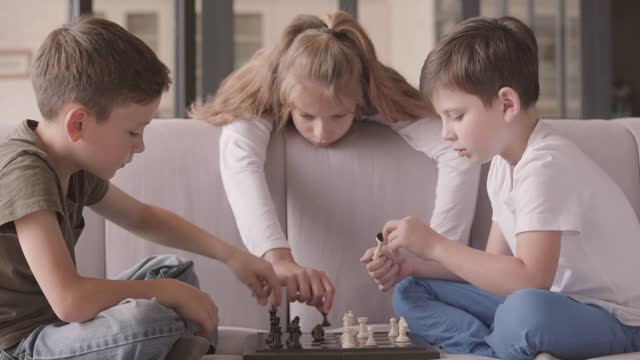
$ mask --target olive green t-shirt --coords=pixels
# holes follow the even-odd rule
[[[59,321],[48,302],[31,271],[23,253],[17,237],[14,221],[22,217],[40,210],[46,209],[56,212],[60,229],[70,254],[75,264],[74,247],[84,227],[82,213],[83,207],[97,203],[105,196],[109,183],[83,170],[74,173],[69,180],[68,195],[64,197],[60,180],[46,154],[35,132],[38,122],[31,120],[24,120],[13,132],[10,136],[0,143],[0,350],[6,349],[14,345],[40,326]],[[48,256],[43,253],[39,256]]]

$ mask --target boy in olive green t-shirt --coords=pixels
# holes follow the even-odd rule
[[[147,260],[129,279],[141,279],[161,266],[175,277],[143,281],[94,279],[80,276],[76,270],[74,247],[84,226],[82,208],[88,206],[111,221],[152,241],[211,257],[227,264],[239,279],[250,288],[259,303],[265,304],[271,294],[275,305],[280,303],[279,283],[270,264],[209,234],[167,210],[138,202],[107,181],[136,154],[144,151],[143,132],[158,107],[161,95],[170,84],[167,68],[145,44],[118,25],[106,20],[87,17],[53,31],[38,50],[32,69],[32,82],[43,121],[25,120],[0,146],[0,351],[14,357],[88,359],[103,358],[116,359],[159,359],[167,356],[175,342],[194,334],[210,338],[218,325],[217,309],[209,295],[197,289],[191,263],[174,257],[159,257]]]

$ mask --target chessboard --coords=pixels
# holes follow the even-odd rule
[[[249,336],[244,345],[243,360],[291,360],[295,359],[308,360],[334,360],[343,359],[356,360],[360,359],[377,360],[387,359],[400,360],[427,359],[440,359],[440,353],[434,348],[409,333],[410,343],[397,343],[390,338],[386,332],[378,332],[373,335],[376,342],[376,346],[365,346],[366,339],[358,339],[354,348],[342,348],[340,340],[341,333],[325,333],[325,340],[321,343],[314,343],[310,333],[303,333],[300,340],[303,349],[270,349],[265,342],[268,333],[259,333]]]

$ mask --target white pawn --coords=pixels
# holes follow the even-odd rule
[[[398,330],[398,323],[396,318],[395,317],[391,317],[390,320],[390,329],[388,335],[390,338],[394,338],[398,336],[399,335]]]
[[[368,346],[375,346],[377,345],[375,340],[374,337],[374,331],[373,326],[368,326],[368,338],[365,345]]]
[[[401,316],[398,325],[399,323],[399,327],[400,326],[404,325],[406,329],[407,327],[408,329],[408,324],[405,318]]]
[[[398,343],[405,343],[410,341],[410,340],[406,334],[408,329],[406,323],[407,322],[403,323],[401,322],[399,325],[399,336],[397,337],[395,341]]]
[[[359,331],[357,335],[358,339],[365,339],[368,337],[367,324],[368,318],[366,317],[358,317],[358,321],[360,325],[359,327]]]

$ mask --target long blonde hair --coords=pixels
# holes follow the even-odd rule
[[[215,96],[210,98],[203,104],[191,106],[189,117],[205,120],[214,125],[224,125],[238,119],[256,117],[272,119],[277,129],[282,129],[290,119],[291,107],[289,99],[294,83],[301,78],[328,84],[330,93],[335,96],[338,87],[352,83],[355,78],[360,86],[355,95],[358,105],[358,113],[362,115],[381,114],[387,122],[413,120],[434,114],[431,104],[396,71],[384,65],[377,59],[372,42],[358,23],[347,13],[340,11],[328,16],[327,22],[310,15],[298,15],[286,28],[279,43],[275,47],[258,51],[248,63],[232,73],[223,81]]]

